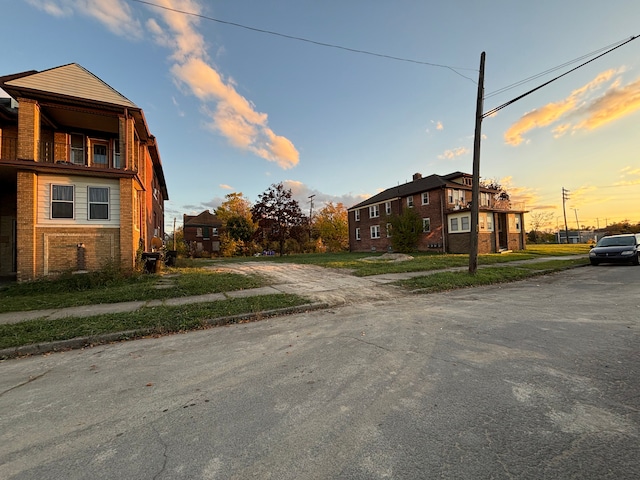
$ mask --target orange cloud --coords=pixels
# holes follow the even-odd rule
[[[640,109],[640,79],[625,87],[619,88],[620,80],[616,78],[604,96],[594,100],[587,98],[590,94],[612,80],[615,74],[622,72],[611,69],[601,73],[590,82],[572,92],[566,99],[550,103],[538,109],[533,110],[525,114],[504,133],[505,142],[510,145],[516,146],[524,142],[524,135],[531,130],[548,126],[562,120],[566,121],[552,130],[555,138],[559,138],[570,130],[593,129]],[[586,114],[588,118],[575,125],[567,121],[567,118],[581,117]]]
[[[438,155],[439,160],[440,159],[446,159],[450,160],[456,157],[469,153],[469,149],[465,147],[458,147],[453,149],[447,150],[440,155]]]

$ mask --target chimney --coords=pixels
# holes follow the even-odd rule
[[[422,174],[420,173],[414,173],[413,176],[413,181],[415,181],[422,178]]]

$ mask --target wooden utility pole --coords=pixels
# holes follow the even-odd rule
[[[480,164],[481,130],[483,115],[484,78],[485,58],[485,52],[481,52],[478,86],[474,142],[472,182],[471,226],[470,239],[469,268],[469,274],[475,274],[477,269],[478,246],[479,200]]]
[[[565,226],[566,242],[567,244],[571,243],[569,241],[569,233],[567,220],[566,211],[566,201],[569,197],[569,191],[562,187],[563,210]]]

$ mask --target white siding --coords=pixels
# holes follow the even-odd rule
[[[109,179],[47,175],[39,175],[38,180],[37,225],[50,227],[56,225],[65,226],[120,227],[120,200],[119,181],[115,179]],[[50,211],[51,207],[51,184],[60,185],[74,185],[74,219],[51,219]],[[109,187],[109,220],[88,220],[88,186],[95,187]]]

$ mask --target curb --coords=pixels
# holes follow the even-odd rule
[[[37,355],[88,348],[94,346],[137,339],[150,335],[155,335],[159,336],[176,333],[172,331],[158,332],[151,329],[138,329],[76,338],[0,349],[0,360]],[[317,302],[279,309],[233,315],[231,316],[206,319],[202,322],[208,327],[218,327],[243,323],[256,322],[268,318],[318,310],[331,307],[328,303]]]

